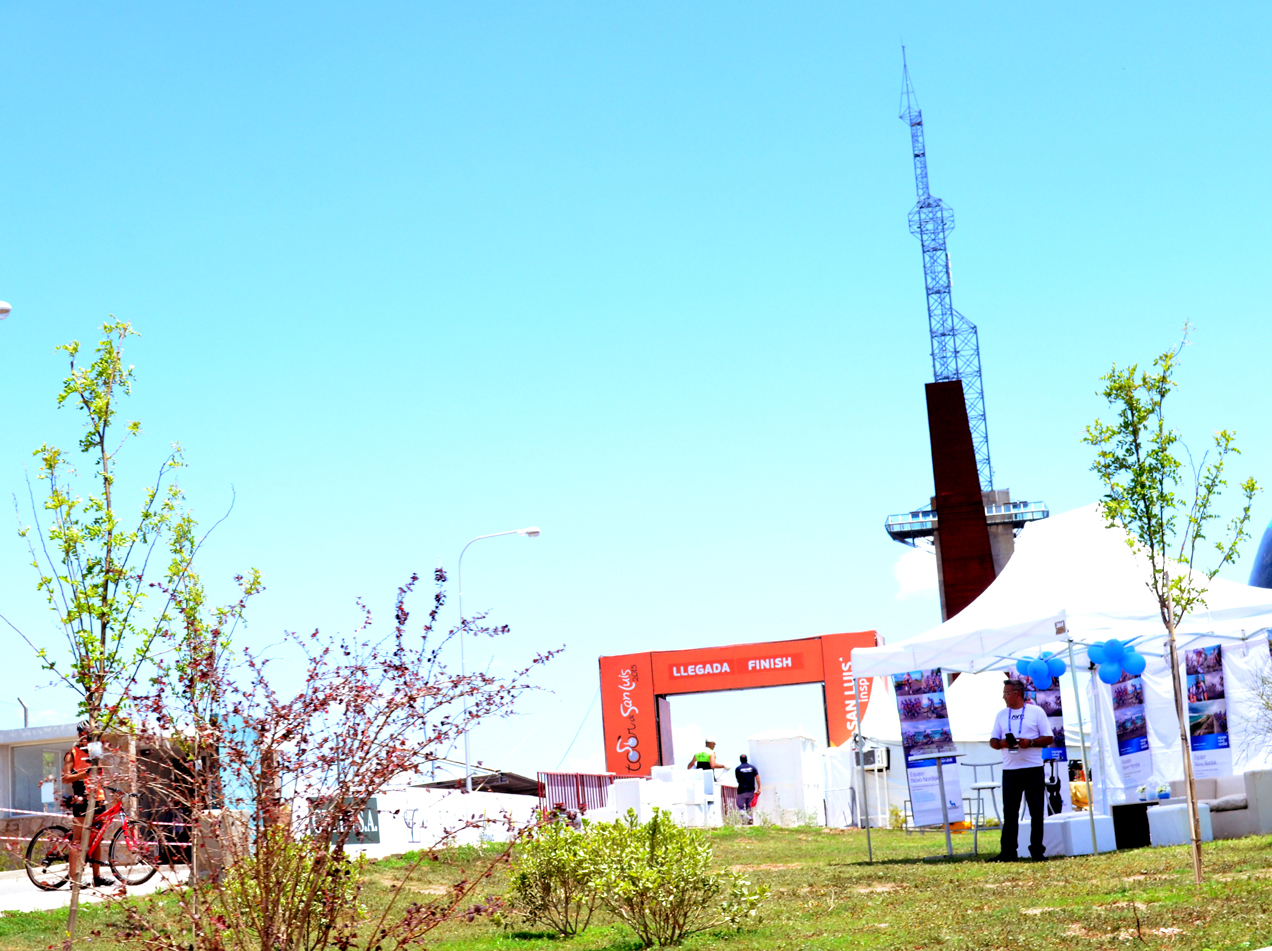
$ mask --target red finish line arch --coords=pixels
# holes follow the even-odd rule
[[[858,713],[864,716],[870,697],[870,678],[853,678],[850,665],[853,648],[876,646],[879,640],[875,631],[823,635],[809,638],[704,648],[607,656],[599,658],[602,712],[607,770],[622,776],[647,776],[654,765],[670,764],[672,756],[669,696],[810,683],[823,683],[827,733],[831,746],[846,744],[856,730]]]

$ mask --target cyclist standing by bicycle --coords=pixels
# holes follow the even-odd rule
[[[96,757],[90,755],[89,745],[91,740],[88,723],[83,721],[77,725],[78,738],[74,747],[63,756],[62,784],[70,784],[72,790],[71,803],[73,822],[73,843],[70,859],[70,872],[73,882],[82,871],[83,861],[79,851],[87,820],[90,786],[94,803],[93,816],[100,816],[104,809],[101,793],[101,768],[97,765]],[[112,880],[102,875],[101,844],[88,856],[93,872],[93,887],[112,885]]]

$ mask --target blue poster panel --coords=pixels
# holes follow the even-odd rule
[[[1133,676],[1123,670],[1121,678],[1111,686],[1113,710],[1118,750],[1124,783],[1128,786],[1147,784],[1152,774],[1152,767],[1144,701],[1144,689],[1142,676]]]
[[[915,760],[914,755],[956,751],[949,722],[941,668],[893,675],[914,822],[918,825],[936,825],[942,823],[940,780],[935,760]],[[963,802],[956,758],[941,758],[948,816],[951,822],[964,820]]]
[[[1188,700],[1190,735],[1194,775],[1199,779],[1232,774],[1232,762],[1227,720],[1227,708],[1223,664],[1223,650],[1220,645],[1184,651],[1185,687]]]

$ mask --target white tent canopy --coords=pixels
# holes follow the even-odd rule
[[[1016,541],[1015,553],[998,577],[973,603],[944,623],[903,643],[856,649],[852,657],[856,676],[874,676],[939,667],[948,671],[976,672],[1011,668],[1020,657],[1046,648],[1061,652],[1065,635],[1057,635],[1057,624],[1063,621],[1075,644],[1090,644],[1110,638],[1140,641],[1147,653],[1166,636],[1156,599],[1146,585],[1151,573],[1147,561],[1131,551],[1124,529],[1108,528],[1097,504],[1029,524]],[[1253,587],[1217,578],[1210,582],[1206,602],[1186,618],[1177,631],[1182,645],[1198,637],[1241,640],[1272,625],[1272,590]]]

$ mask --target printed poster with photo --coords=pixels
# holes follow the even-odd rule
[[[1223,667],[1223,648],[1219,645],[1184,651],[1185,676],[1190,728],[1190,740],[1194,775],[1200,779],[1232,774],[1232,757],[1228,733],[1227,708]]]
[[[1135,786],[1147,783],[1152,775],[1152,766],[1144,701],[1144,689],[1142,676],[1133,676],[1123,671],[1121,678],[1111,686],[1113,712],[1117,742],[1124,785]]]
[[[914,822],[918,825],[938,825],[942,823],[940,780],[935,760],[912,760],[914,754],[956,751],[948,716],[942,671],[938,668],[893,675]],[[956,758],[942,758],[949,822],[964,821],[963,801]]]
[[[1053,678],[1046,689],[1039,690],[1031,677],[1017,671],[1017,676],[1025,685],[1025,701],[1039,706],[1047,716],[1052,730],[1053,744],[1042,750],[1047,816],[1071,810],[1067,749],[1062,705],[1060,681]]]

